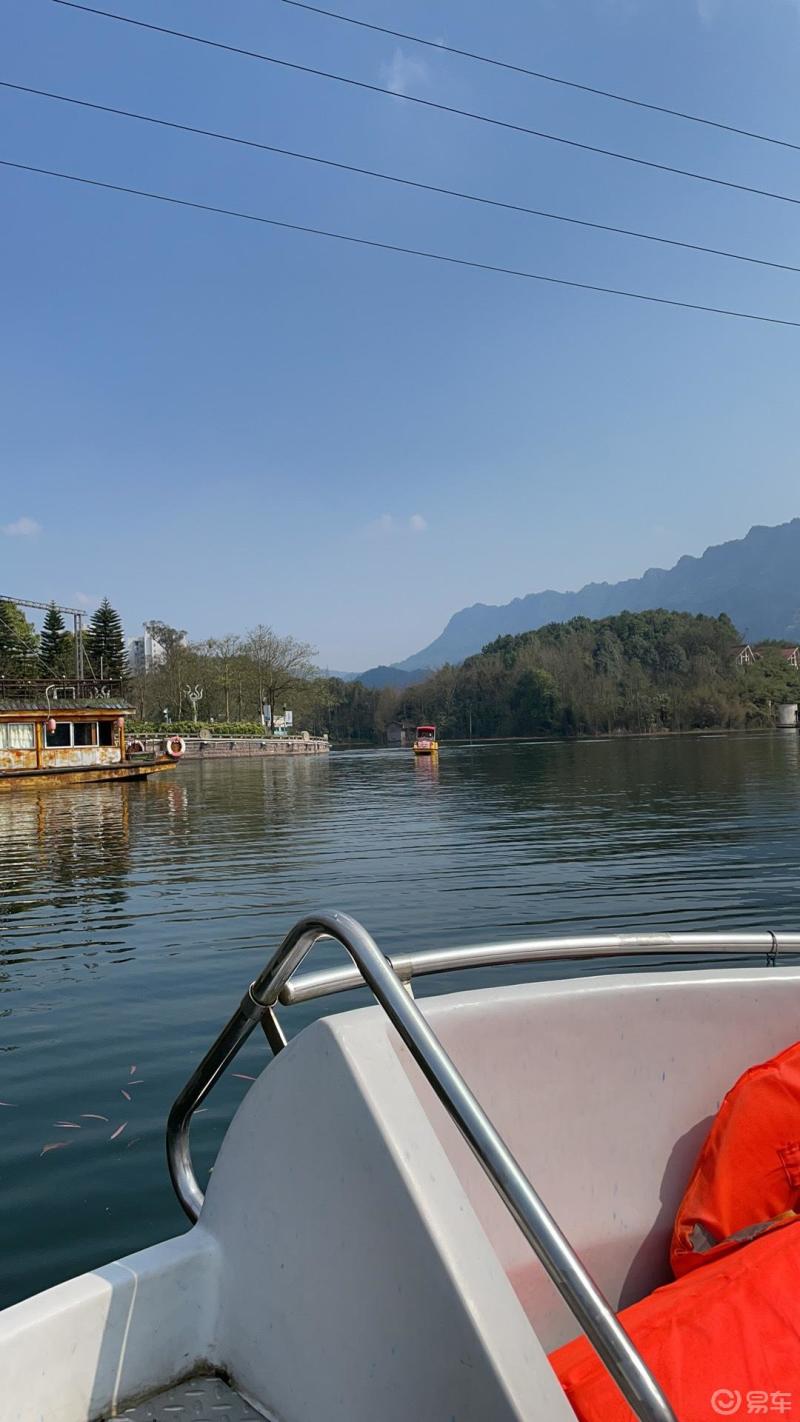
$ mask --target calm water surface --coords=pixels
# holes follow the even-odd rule
[[[779,735],[444,748],[438,766],[400,751],[335,752],[325,758],[189,765],[147,784],[20,792],[0,796],[0,1102],[0,1170],[0,1305],[184,1228],[164,1164],[163,1126],[173,1098],[286,928],[308,907],[341,907],[360,917],[386,950],[568,931],[745,927],[800,928],[797,875],[800,858],[800,737]],[[192,1137],[201,1177],[248,1082],[227,1076],[196,1120]],[[243,1074],[259,1071],[266,1049],[255,1036],[236,1064]],[[312,1006],[283,1013],[290,1035],[313,1014]],[[331,945],[320,945],[314,965],[337,958]],[[336,998],[337,1009],[359,999]]]

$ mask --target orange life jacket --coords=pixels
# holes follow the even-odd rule
[[[747,1070],[725,1096],[695,1165],[690,1181],[676,1216],[669,1258],[676,1278],[738,1249],[762,1233],[795,1222],[800,1201],[800,1043],[796,1043],[770,1060]]]
[[[621,1312],[619,1318],[682,1422],[711,1422],[717,1415],[740,1416],[762,1412],[796,1418],[800,1392],[800,1229],[773,1232],[659,1289],[644,1300]],[[634,1415],[586,1338],[582,1336],[553,1353],[549,1359],[580,1422],[635,1422]]]

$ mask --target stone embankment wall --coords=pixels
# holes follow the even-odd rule
[[[189,760],[280,755],[311,755],[328,753],[330,745],[326,738],[310,737],[280,737],[260,739],[256,737],[222,737],[206,738],[184,737],[186,748],[184,759]],[[145,750],[162,750],[163,738],[145,737]]]

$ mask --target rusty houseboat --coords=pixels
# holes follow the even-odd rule
[[[183,743],[178,736],[167,740],[163,750],[145,754],[138,742],[126,743],[125,722],[135,709],[122,696],[122,691],[80,682],[51,685],[36,682],[12,683],[0,679],[0,791],[34,786],[76,784],[113,780],[137,780],[173,767],[183,752]]]

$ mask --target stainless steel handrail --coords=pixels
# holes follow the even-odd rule
[[[167,1151],[170,1174],[180,1202],[190,1219],[196,1221],[204,1198],[193,1171],[189,1141],[191,1115],[260,1021],[275,1051],[286,1045],[273,1010],[290,977],[320,937],[331,937],[343,945],[450,1116],[455,1123],[640,1422],[677,1422],[669,1403],[609,1305],[473,1095],[388,960],[365,929],[350,916],[339,913],[317,913],[301,919],[282,942],[174,1104],[167,1124]]]
[[[763,953],[773,965],[781,953],[800,954],[800,933],[763,931],[726,933],[667,933],[598,935],[520,940],[505,943],[483,944],[389,955],[389,962],[403,982],[410,982],[414,977],[472,968],[604,958],[626,958],[717,955],[725,957],[753,957]],[[303,974],[287,982],[280,995],[281,1004],[289,1006],[361,987],[365,984],[357,966],[327,968]]]

